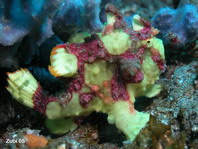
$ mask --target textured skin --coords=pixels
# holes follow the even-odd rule
[[[134,107],[135,97],[142,96],[152,97],[160,93],[161,86],[154,83],[159,79],[160,72],[165,69],[164,48],[161,40],[154,37],[155,31],[148,23],[143,21],[139,17],[135,18],[137,23],[133,28],[137,29],[137,24],[142,25],[142,29],[135,31],[125,25],[117,9],[110,5],[107,5],[107,12],[110,13],[107,24],[102,33],[96,35],[83,43],[69,43],[57,46],[52,50],[50,58],[51,62],[49,69],[52,75],[59,78],[69,79],[68,89],[58,92],[55,97],[48,95],[30,73],[26,70],[20,70],[20,71],[8,74],[8,89],[15,99],[19,101],[25,105],[33,108],[47,116],[46,126],[49,128],[52,133],[62,134],[75,129],[76,125],[74,120],[81,116],[86,116],[92,113],[93,111],[107,113],[108,115],[108,122],[115,125],[126,135],[127,139],[134,140],[136,136],[149,120],[149,114],[137,111]],[[24,98],[25,93],[28,93],[28,97]],[[21,78],[18,82],[16,78]],[[27,78],[31,81],[29,82],[25,79]],[[27,76],[23,79],[22,75]],[[36,84],[32,87],[30,84]],[[28,89],[30,85],[32,89]],[[28,104],[24,102],[28,100]],[[30,94],[34,91],[34,94]]]

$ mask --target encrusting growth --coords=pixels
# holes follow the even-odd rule
[[[158,80],[160,74],[165,68],[164,48],[161,40],[154,36],[159,32],[138,16],[134,16],[132,26],[128,27],[122,19],[122,17],[116,8],[111,5],[107,5],[106,9],[107,15],[107,22],[102,33],[99,33],[90,37],[83,43],[69,43],[57,46],[52,50],[50,58],[51,64],[49,67],[51,74],[58,78],[65,77],[71,80],[66,91],[59,92],[56,97],[48,95],[30,73],[28,70],[24,69],[19,70],[13,73],[8,73],[8,90],[16,100],[27,106],[34,108],[47,116],[46,125],[52,133],[61,134],[74,130],[78,125],[74,122],[80,116],[86,116],[90,114],[94,111],[108,114],[108,122],[117,126],[126,136],[130,140],[134,140],[136,136],[149,120],[149,114],[137,111],[134,107],[135,98],[141,96],[152,97],[160,93],[161,85],[154,84]]]

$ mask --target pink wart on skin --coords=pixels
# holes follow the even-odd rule
[[[113,25],[107,25],[104,29],[103,33],[102,31],[103,36],[111,33],[111,31],[112,33],[114,29]]]
[[[135,83],[139,83],[144,79],[144,75],[140,69],[135,75],[133,78],[134,82]]]
[[[140,22],[143,24],[144,28],[138,31],[131,30],[131,29],[126,27],[125,29],[124,27],[124,32],[130,35],[132,40],[146,40],[151,38],[159,33],[159,31],[157,29],[153,28],[152,27],[149,22],[145,21],[142,19],[140,19]]]
[[[95,93],[82,93],[78,96],[80,96],[80,104],[84,107],[88,107],[90,102],[92,101],[90,100],[92,100],[96,97]]]
[[[125,83],[120,79],[119,80],[118,75],[116,72],[117,76],[116,74],[111,81],[111,91],[112,97],[115,101],[122,100],[129,100],[129,97],[128,92],[127,92]]]
[[[145,28],[139,31],[134,31],[129,28],[127,28],[123,31],[126,33],[130,35],[131,36],[131,40],[136,40],[134,39],[139,40],[146,40],[151,38],[152,37],[152,33],[151,28]]]
[[[33,102],[34,106],[33,108],[38,111],[42,113],[43,114],[45,114],[46,110],[46,107],[49,102],[57,101],[59,100],[55,97],[48,96],[44,91],[40,85],[39,85],[33,96]]]
[[[157,52],[157,50],[153,48],[149,51],[151,51],[151,56],[152,54],[151,58],[152,58],[155,63],[156,61],[156,65],[157,64],[159,69],[163,72],[165,71],[166,67],[164,60],[162,59],[160,54],[158,50]]]

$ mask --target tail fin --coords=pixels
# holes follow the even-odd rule
[[[21,69],[12,73],[7,73],[8,77],[7,82],[8,80],[8,84],[7,89],[16,100],[24,105],[29,107],[32,108],[34,107],[33,98],[34,95],[39,85],[38,83],[32,75],[27,69]]]
[[[7,78],[8,83],[7,90],[10,92],[14,99],[15,99],[22,104],[28,107],[33,108],[41,113],[45,114],[46,110],[46,107],[48,103],[53,101],[57,101],[58,100],[54,97],[47,95],[45,91],[42,88],[37,81],[30,72],[26,69],[21,69],[17,71],[12,73],[7,73],[8,75],[8,80]]]

